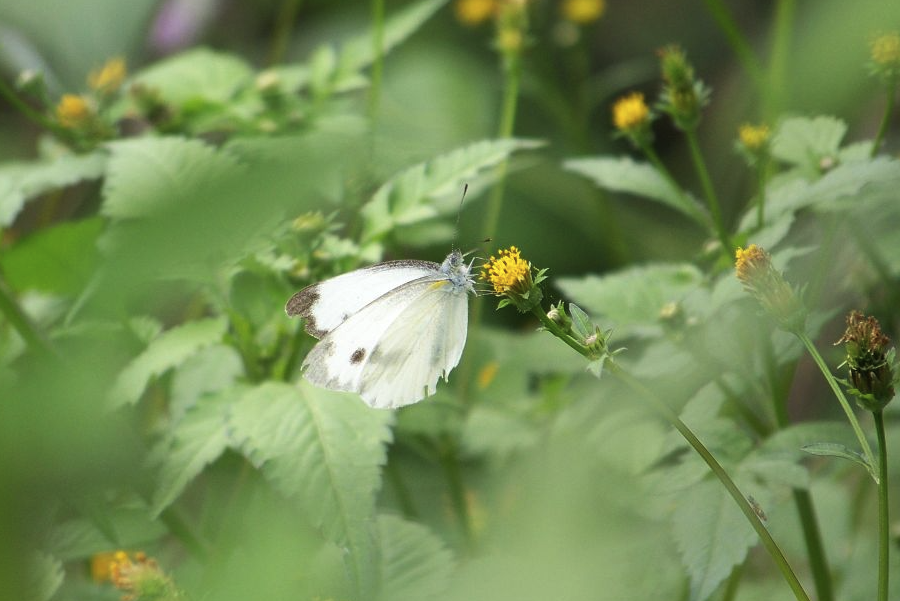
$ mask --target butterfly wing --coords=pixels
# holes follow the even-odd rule
[[[321,338],[363,308],[392,290],[408,282],[428,276],[435,276],[441,267],[433,262],[410,260],[400,260],[381,263],[347,273],[307,287],[294,294],[287,302],[285,309],[288,316],[300,316],[306,318],[306,331],[317,338]]]
[[[467,297],[465,288],[454,286],[447,278],[433,272],[428,275],[406,283],[385,293],[352,314],[324,336],[307,356],[303,364],[305,377],[312,383],[330,389],[357,392],[370,406],[383,408],[400,406],[412,403],[435,391],[437,380],[458,364],[465,343],[467,322]]]

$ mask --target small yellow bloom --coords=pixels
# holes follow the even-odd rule
[[[497,35],[497,46],[501,52],[508,53],[517,53],[521,51],[523,46],[524,38],[523,34],[520,30],[511,28],[504,28],[499,31]]]
[[[99,69],[93,71],[89,74],[88,83],[91,89],[103,94],[111,94],[118,90],[127,75],[127,70],[125,61],[122,57],[117,57],[109,60]]]
[[[116,552],[104,552],[93,555],[90,560],[90,567],[91,577],[94,582],[102,582],[111,581],[111,568],[116,558]]]
[[[124,551],[117,551],[109,565],[110,579],[115,587],[124,593],[121,599],[139,601],[153,599],[166,599],[173,600],[181,598],[181,594],[176,587],[174,583],[161,569],[155,560],[146,556],[143,552],[137,552],[131,555]]]
[[[900,33],[894,32],[882,35],[874,39],[871,44],[871,57],[874,63],[883,66],[895,66],[900,65]]]
[[[93,111],[89,104],[87,99],[83,96],[71,94],[64,94],[56,108],[56,115],[59,122],[62,126],[73,129],[78,128],[88,123],[93,115]]]
[[[754,297],[768,313],[774,317],[781,328],[790,332],[801,332],[806,322],[806,310],[799,298],[780,272],[773,265],[769,254],[763,249],[752,243],[746,249],[738,248],[735,254],[736,275],[746,291]]]
[[[454,4],[454,11],[457,19],[465,25],[476,26],[493,17],[496,13],[498,5],[497,0],[457,0]]]
[[[587,24],[597,20],[602,16],[605,11],[606,5],[605,0],[564,0],[561,9],[564,18],[574,23],[581,24]]]
[[[764,125],[760,125],[742,124],[739,129],[739,138],[744,147],[751,151],[758,151],[767,143],[770,136],[770,130],[768,126]]]
[[[633,92],[617,100],[612,109],[613,115],[613,122],[616,128],[623,132],[629,132],[637,130],[649,123],[649,109],[644,99],[644,95],[639,92]]]
[[[497,295],[504,295],[511,291],[520,290],[527,293],[527,286],[531,271],[531,264],[520,257],[520,250],[512,245],[509,249],[504,249],[499,252],[500,258],[491,256],[489,260],[482,268],[481,279],[489,282]]]
[[[484,366],[479,372],[477,377],[478,389],[483,390],[491,384],[495,378],[499,370],[499,362],[495,361],[491,361]]]

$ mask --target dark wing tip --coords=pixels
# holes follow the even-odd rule
[[[285,312],[290,317],[299,316],[306,319],[305,329],[310,334],[320,339],[326,332],[318,329],[315,324],[315,320],[312,313],[312,308],[320,297],[317,284],[303,289],[294,294],[287,302],[285,306]]]

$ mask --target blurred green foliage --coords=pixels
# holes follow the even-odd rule
[[[187,599],[423,600],[428,599],[783,599],[790,591],[732,500],[683,440],[613,377],[587,374],[584,360],[522,316],[492,312],[491,298],[475,298],[464,361],[431,399],[396,412],[371,410],[353,395],[317,389],[303,381],[298,366],[315,341],[282,312],[287,297],[305,285],[388,257],[441,258],[454,243],[468,250],[483,239],[485,214],[502,205],[490,249],[516,244],[536,267],[548,268],[547,301],[574,300],[611,334],[620,364],[663,399],[708,447],[762,514],[806,590],[827,598],[808,541],[810,523],[799,499],[811,501],[834,599],[874,599],[877,550],[875,487],[858,465],[832,457],[856,454],[852,431],[797,341],[777,328],[742,291],[709,218],[709,197],[685,137],[661,117],[651,123],[656,162],[614,134],[609,111],[614,99],[635,88],[653,99],[660,87],[655,49],[678,42],[712,93],[696,132],[731,244],[766,246],[810,308],[809,331],[836,372],[842,316],[855,307],[875,315],[895,339],[900,325],[900,162],[896,115],[880,148],[873,143],[885,105],[884,88],[865,71],[871,37],[900,22],[900,4],[880,0],[758,3],[606,2],[600,19],[576,23],[561,0],[528,2],[521,49],[495,31],[491,19],[465,24],[462,1],[388,2],[382,22],[378,2],[144,2],[31,0],[0,5],[0,235],[0,588],[7,599],[114,599],[135,589],[116,590],[104,575],[112,550],[145,551],[156,562],[131,564],[166,575]],[[893,522],[891,598],[900,599],[897,537],[900,416],[896,402],[885,410]],[[764,122],[772,128],[765,156],[733,151],[739,123]],[[503,91],[511,88],[510,55],[522,51],[512,137],[499,136]],[[126,58],[129,72],[112,93],[90,88],[88,74],[116,56]]]

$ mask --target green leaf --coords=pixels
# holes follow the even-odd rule
[[[445,4],[447,0],[423,0],[417,3],[410,4],[396,14],[388,17],[385,21],[382,42],[382,53],[386,54],[416,31]],[[346,42],[342,47],[338,61],[338,71],[344,73],[354,73],[373,63],[376,56],[372,28],[367,28],[367,32]]]
[[[569,303],[569,310],[572,320],[572,327],[575,333],[583,340],[594,333],[594,327],[588,314],[577,305],[573,303]]]
[[[701,601],[709,597],[728,576],[734,567],[744,560],[749,550],[757,541],[757,536],[734,501],[717,480],[706,479],[678,495],[672,521],[674,538],[683,562],[690,576],[690,592],[692,600]]]
[[[660,312],[669,303],[679,301],[703,284],[703,273],[691,264],[668,264],[660,263],[630,268],[604,276],[590,275],[580,278],[561,278],[556,282],[566,296],[576,301],[597,317],[614,323],[617,334],[624,326],[631,334],[644,335],[654,335],[659,333]]]
[[[563,161],[563,168],[589,178],[600,188],[615,192],[623,192],[660,202],[695,219],[702,211],[700,205],[688,195],[673,188],[652,165],[636,162],[628,157],[596,157],[571,159]]]
[[[363,243],[382,237],[396,227],[410,225],[436,217],[441,213],[435,204],[450,198],[460,198],[465,182],[480,172],[498,164],[518,150],[532,149],[541,146],[542,142],[533,140],[505,139],[481,141],[411,167],[387,181],[361,209],[364,222],[363,231]]]
[[[286,495],[296,497],[318,527],[322,528],[327,537],[348,551],[345,561],[351,582],[362,599],[367,591],[376,590],[378,552],[372,530],[375,508],[375,495],[380,485],[380,467],[386,460],[385,446],[392,436],[388,427],[394,414],[369,408],[356,397],[315,388],[303,382],[299,387],[276,383],[266,383],[248,392],[232,411],[233,432],[246,456]]]
[[[518,451],[533,447],[540,439],[540,430],[535,424],[507,409],[500,409],[480,405],[473,408],[466,418],[462,434],[462,444],[466,453],[474,456],[489,455],[500,458],[505,458]]]
[[[813,455],[822,456],[829,456],[847,459],[859,464],[872,473],[873,468],[869,464],[864,455],[842,444],[827,442],[817,442],[802,446],[801,449],[805,452]]]
[[[191,203],[199,187],[216,181],[242,169],[232,156],[198,140],[175,137],[153,138],[148,137],[117,142],[110,144],[111,154],[108,167],[108,175],[103,192],[105,200],[102,209],[103,214],[114,219],[146,217],[166,208]]]
[[[189,483],[200,474],[205,467],[217,459],[233,442],[229,435],[229,411],[241,394],[241,388],[231,388],[219,394],[205,397],[189,410],[177,424],[169,436],[154,449],[153,453],[160,468],[157,487],[154,492],[151,508],[152,515],[156,517],[180,496]]]
[[[19,241],[0,256],[0,267],[10,285],[18,291],[33,290],[64,295],[71,295],[83,289],[90,277],[98,258],[96,242],[104,226],[104,219],[97,217],[77,221],[66,222],[41,230]]]
[[[203,348],[220,341],[226,332],[228,322],[223,318],[210,318],[186,323],[168,330],[152,341],[144,351],[130,362],[119,375],[109,396],[114,406],[137,403],[150,379],[180,364]]]
[[[82,155],[62,155],[51,161],[34,163],[12,163],[0,167],[0,227],[10,226],[27,200],[50,191],[59,189],[86,180],[98,179],[106,172],[106,153],[98,152]]]
[[[25,598],[31,601],[49,601],[60,587],[64,579],[64,571],[62,561],[44,553],[35,553],[28,565],[28,572],[26,576],[26,594]]]
[[[232,99],[241,86],[246,85],[255,74],[248,64],[233,54],[216,52],[205,48],[196,48],[160,61],[135,75],[133,81],[158,91],[164,101],[180,106],[184,106],[193,103],[225,103]]]
[[[244,368],[240,355],[233,347],[222,344],[214,344],[200,350],[179,365],[172,379],[169,407],[170,419],[177,422],[203,395],[218,392],[234,385],[235,381],[244,373]]]
[[[390,515],[379,516],[377,525],[381,552],[381,586],[377,601],[424,601],[435,598],[448,589],[455,564],[454,557],[439,538],[425,527]]]
[[[820,116],[812,118],[802,117],[785,119],[780,124],[772,139],[771,150],[773,157],[802,168],[806,173],[817,173],[821,171],[821,162],[823,158],[837,159],[839,147],[847,128],[843,121],[830,116]]]

